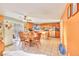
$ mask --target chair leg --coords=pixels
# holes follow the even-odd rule
[[[30,43],[29,42],[25,42],[25,46],[28,47],[30,46]]]
[[[36,42],[36,47],[39,48],[41,44],[39,43],[41,42]]]

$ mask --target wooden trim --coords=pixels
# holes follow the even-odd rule
[[[70,4],[70,16],[72,16],[72,4]]]
[[[13,43],[9,44],[4,47],[8,47],[13,45]]]
[[[69,19],[71,17],[72,13],[72,11],[71,13],[72,8],[71,4],[70,4],[67,9],[67,18]],[[69,13],[70,15],[71,16],[68,15]],[[70,14],[69,12],[70,10]]]
[[[79,10],[79,3],[77,3],[77,13]]]

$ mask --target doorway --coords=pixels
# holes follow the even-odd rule
[[[19,34],[20,31],[24,31],[24,29],[22,25],[20,24],[18,24],[14,23],[13,27],[14,25],[14,32],[13,37],[13,41],[16,46],[20,45],[20,41]]]

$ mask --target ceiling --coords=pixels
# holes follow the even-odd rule
[[[63,3],[1,3],[0,6],[0,13],[4,13],[4,10],[7,10],[16,12],[16,13],[30,16],[40,18],[53,19],[60,19],[60,17],[62,14],[65,8],[65,5],[67,4]]]

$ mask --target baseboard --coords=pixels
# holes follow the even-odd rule
[[[14,44],[12,43],[7,45],[4,47],[8,47]]]

